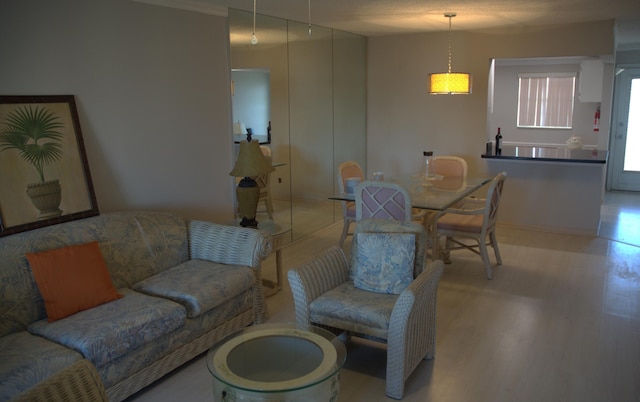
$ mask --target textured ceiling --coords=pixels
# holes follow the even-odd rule
[[[447,0],[311,0],[311,21],[315,24],[370,36],[388,34],[430,31],[448,29],[448,21],[443,14],[447,12],[457,12],[457,17],[453,19],[453,30],[469,30],[489,28],[597,21],[612,19],[633,18],[640,19],[640,0],[462,0],[454,2]],[[257,9],[259,13],[307,22],[308,17],[308,0],[257,0]],[[208,0],[214,4],[252,11],[253,4],[252,0]]]
[[[503,29],[520,29],[540,25],[589,22],[589,21],[618,20],[633,21],[622,34],[622,42],[640,42],[640,0],[459,0],[454,2],[449,0],[256,0],[257,13],[308,23],[310,3],[312,24],[370,36],[448,30],[448,20],[443,14],[454,11],[457,15],[452,21],[452,30]],[[214,7],[226,7],[249,11],[253,11],[253,0],[136,0],[146,2],[196,10]]]

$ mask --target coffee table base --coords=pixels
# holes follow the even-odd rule
[[[336,401],[339,391],[339,373],[336,373],[334,376],[315,386],[308,388],[292,391],[272,393],[245,390],[231,387],[214,378],[213,390],[214,394],[214,401],[227,402],[235,401],[236,402],[283,402],[316,401]]]

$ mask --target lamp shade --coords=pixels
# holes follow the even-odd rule
[[[440,73],[435,73],[429,74],[430,88],[429,94],[470,94],[472,91],[472,76],[468,73],[459,73],[444,72]]]
[[[240,147],[238,157],[232,170],[229,174],[236,177],[254,177],[271,172],[275,170],[270,162],[264,156],[260,148],[258,141],[241,141],[239,145]]]

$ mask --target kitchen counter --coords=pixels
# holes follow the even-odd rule
[[[605,164],[608,156],[608,151],[595,149],[570,149],[566,147],[538,146],[513,146],[509,145],[503,147],[500,155],[490,154],[482,154],[481,157],[488,159],[540,161],[570,163],[582,163]]]
[[[600,208],[603,200],[605,175],[608,152],[601,150],[583,149],[571,150],[565,147],[504,145],[501,155],[481,155],[487,163],[488,172],[494,175],[502,171],[508,172],[498,219],[504,224],[522,228],[561,233],[588,235],[597,235],[600,223]]]

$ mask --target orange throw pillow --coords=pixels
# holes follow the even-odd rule
[[[113,286],[111,279],[97,242],[93,242],[85,244],[69,246],[37,253],[27,253],[26,256],[29,262],[37,285],[44,300],[48,321],[52,322],[90,308],[118,299],[122,297]]]

